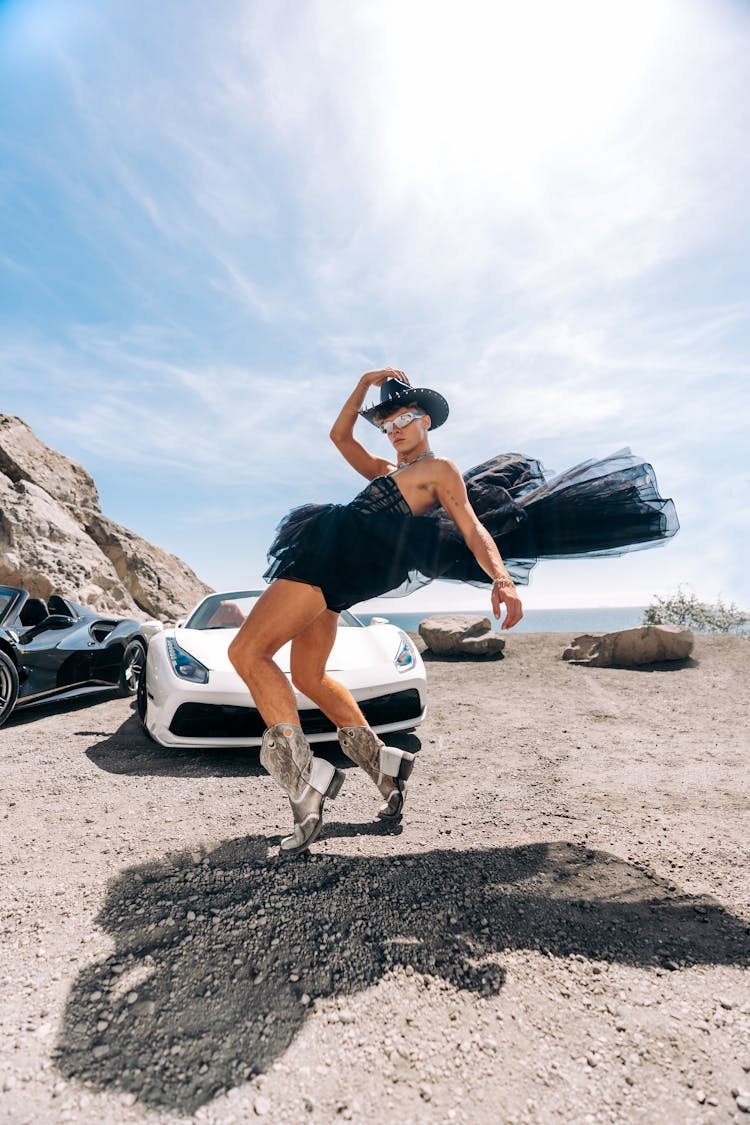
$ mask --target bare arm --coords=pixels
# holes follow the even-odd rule
[[[463,479],[455,463],[441,459],[435,482],[435,491],[442,506],[461,532],[468,548],[472,553],[480,566],[493,581],[491,598],[494,617],[500,618],[500,607],[503,602],[506,607],[506,617],[501,628],[508,629],[518,623],[523,616],[521,602],[495,543],[489,533],[480,522],[470,504]]]
[[[394,462],[387,459],[374,456],[354,437],[354,427],[369,390],[374,386],[379,386],[388,378],[398,378],[407,383],[409,382],[403,372],[390,368],[369,372],[361,377],[354,390],[345,403],[330,432],[331,439],[349,464],[369,480],[386,474],[393,468]]]

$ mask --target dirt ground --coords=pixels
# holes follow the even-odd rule
[[[107,697],[19,714],[0,734],[2,760],[0,1122],[29,1123],[336,1122],[413,1123],[750,1122],[750,813],[748,805],[750,642],[742,638],[698,637],[693,661],[637,671],[575,667],[559,660],[567,634],[510,634],[502,661],[429,661],[429,716],[421,728],[391,740],[419,752],[402,827],[393,829],[375,820],[379,794],[353,766],[309,859],[283,862],[276,857],[278,838],[290,825],[289,807],[252,752],[163,751],[141,735],[130,701]]]

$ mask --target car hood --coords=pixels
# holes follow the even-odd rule
[[[344,669],[351,670],[392,661],[396,654],[400,638],[397,629],[389,624],[366,628],[343,627],[338,630],[337,637],[326,667],[331,672]],[[187,652],[211,670],[222,670],[231,668],[226,650],[238,631],[233,629],[195,630],[177,627],[174,631],[175,640]],[[289,673],[291,644],[287,643],[275,654],[275,660],[284,672]]]

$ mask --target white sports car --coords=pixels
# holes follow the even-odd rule
[[[228,646],[262,591],[254,590],[212,594],[201,601],[184,623],[157,633],[151,638],[137,696],[138,714],[148,735],[162,745],[205,748],[261,745],[264,724],[249,692],[228,661]],[[379,733],[410,729],[423,721],[426,711],[426,673],[420,654],[405,632],[379,618],[367,627],[348,610],[340,614],[337,637],[326,669],[352,692],[372,728]],[[309,741],[325,741],[335,737],[335,727],[310,699],[294,689],[302,725]],[[276,662],[289,677],[289,643],[275,654]]]

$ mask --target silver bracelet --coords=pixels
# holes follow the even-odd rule
[[[499,586],[503,588],[515,588],[514,582],[509,578],[497,578],[493,580],[493,585]]]

